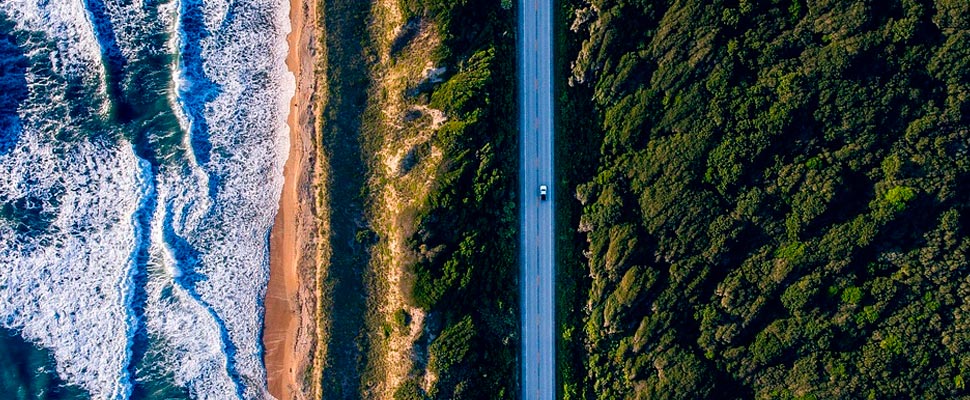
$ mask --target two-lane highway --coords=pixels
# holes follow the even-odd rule
[[[522,399],[554,399],[556,393],[555,376],[555,309],[554,218],[555,186],[553,170],[553,99],[552,66],[553,0],[519,0],[518,58],[520,121],[520,194],[521,198],[520,263],[522,354],[521,352]],[[548,194],[545,200],[540,199],[539,188],[542,184],[548,186]]]

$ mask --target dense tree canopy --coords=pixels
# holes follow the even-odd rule
[[[970,395],[964,380],[970,379],[970,157],[970,3],[962,0],[851,1],[847,0],[669,0],[663,1],[579,0],[566,7],[575,17],[567,37],[575,93],[588,93],[597,119],[594,128],[600,139],[595,175],[574,188],[583,212],[577,227],[585,234],[588,282],[583,293],[585,327],[565,341],[583,352],[581,375],[566,378],[566,397],[609,398],[874,398],[950,398]]]

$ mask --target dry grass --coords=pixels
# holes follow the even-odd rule
[[[370,183],[375,195],[369,212],[373,228],[382,240],[373,248],[372,267],[376,276],[384,282],[374,294],[378,310],[374,322],[393,327],[393,313],[403,309],[411,316],[408,328],[383,330],[384,335],[373,342],[370,362],[375,375],[374,392],[378,398],[391,399],[396,388],[409,377],[415,377],[428,384],[429,375],[417,369],[416,357],[415,346],[424,333],[426,316],[423,310],[409,305],[405,297],[408,271],[416,256],[405,242],[415,231],[417,212],[426,202],[443,158],[442,152],[434,147],[430,139],[445,120],[444,114],[408,96],[408,90],[433,77],[438,67],[430,64],[432,52],[441,44],[432,25],[419,22],[417,33],[402,50],[391,56],[391,46],[407,22],[393,0],[377,0],[372,7],[373,18],[370,30],[379,59],[372,69],[373,86],[370,104],[376,111],[379,138],[371,138],[380,144],[373,155],[374,165]]]
[[[319,399],[323,397],[322,388],[323,371],[327,357],[329,331],[331,322],[325,310],[329,309],[329,289],[323,284],[327,281],[332,251],[330,237],[331,210],[328,200],[329,196],[327,183],[330,177],[330,158],[321,142],[321,134],[324,121],[323,112],[328,101],[327,68],[326,58],[327,50],[325,27],[321,25],[322,16],[319,11],[324,7],[321,1],[309,0],[313,4],[310,19],[316,21],[316,34],[313,59],[314,67],[314,94],[312,104],[314,115],[314,134],[311,139],[314,152],[312,167],[312,184],[311,191],[314,195],[312,212],[316,220],[314,239],[313,261],[306,276],[312,277],[314,316],[315,325],[312,332],[315,337],[315,345],[312,351],[312,365],[309,372],[309,399]]]

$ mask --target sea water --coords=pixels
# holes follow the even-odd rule
[[[266,397],[261,341],[262,302],[268,277],[268,235],[277,209],[288,140],[286,117],[295,82],[285,66],[288,2],[279,0],[0,0],[0,393],[0,399],[39,398],[151,399],[158,398],[253,399]]]

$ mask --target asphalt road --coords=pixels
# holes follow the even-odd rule
[[[556,394],[555,353],[555,325],[554,204],[555,200],[553,166],[553,90],[552,73],[553,0],[519,0],[518,58],[520,109],[520,186],[521,202],[520,271],[522,329],[521,378],[522,399],[554,399]],[[539,185],[548,185],[547,201],[540,200]]]

